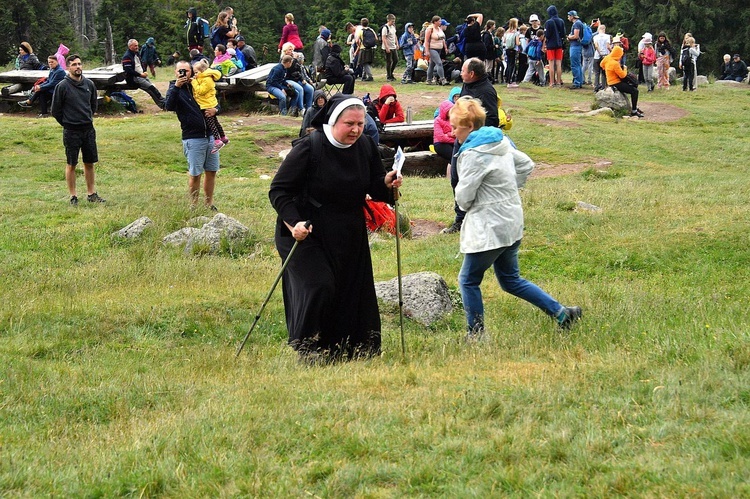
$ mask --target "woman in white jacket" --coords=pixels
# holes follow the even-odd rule
[[[466,316],[469,339],[478,339],[484,333],[484,311],[480,286],[486,269],[493,267],[497,280],[504,291],[532,303],[556,319],[561,328],[568,328],[583,315],[580,307],[565,307],[536,285],[520,277],[518,250],[523,234],[523,209],[518,189],[523,186],[535,164],[529,157],[516,149],[498,128],[484,126],[485,112],[479,100],[469,97],[461,97],[450,111],[451,128],[460,146],[457,163],[459,181],[455,191],[456,202],[466,214],[460,234],[460,251],[466,255],[458,277]]]

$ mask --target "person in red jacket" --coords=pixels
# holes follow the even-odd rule
[[[398,102],[395,90],[391,85],[386,84],[381,87],[379,96],[374,103],[380,120],[383,124],[392,123],[401,123],[405,121],[404,111],[400,103]]]

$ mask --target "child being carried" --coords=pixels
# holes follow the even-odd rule
[[[215,83],[223,76],[219,71],[210,68],[208,62],[204,59],[195,62],[193,66],[194,76],[190,82],[193,89],[194,98],[201,110],[219,107],[216,95]],[[215,153],[229,142],[219,121],[217,116],[208,116],[204,114],[204,118],[206,125],[212,132],[214,139],[214,145],[210,153]]]

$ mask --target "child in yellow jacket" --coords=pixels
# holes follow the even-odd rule
[[[208,63],[204,58],[194,64],[193,69],[195,77],[191,80],[191,84],[193,91],[193,96],[200,109],[204,110],[218,107],[218,102],[216,95],[215,81],[218,81],[223,75],[218,71],[210,68]],[[229,142],[220,123],[219,122],[217,116],[206,116],[204,113],[204,119],[208,128],[211,130],[214,137],[214,145],[211,152],[215,153]]]

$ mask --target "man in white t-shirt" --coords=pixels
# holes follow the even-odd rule
[[[592,39],[592,44],[594,48],[594,59],[593,63],[594,75],[594,85],[595,91],[597,91],[607,87],[607,83],[606,76],[603,69],[600,66],[601,60],[611,52],[611,36],[605,33],[606,29],[606,26],[600,23],[597,29],[597,32]]]
[[[397,34],[395,25],[396,19],[395,15],[391,14],[387,14],[387,23],[381,28],[381,46],[385,53],[387,81],[395,81],[394,71],[398,63],[398,53],[399,47]]]

